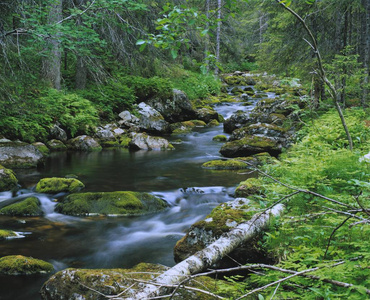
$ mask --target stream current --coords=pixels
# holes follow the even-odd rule
[[[86,153],[73,152],[53,153],[42,168],[27,170],[16,170],[17,176],[23,188],[14,196],[21,197],[33,195],[39,197],[45,217],[21,218],[0,216],[0,228],[13,230],[19,233],[19,238],[0,242],[0,257],[8,255],[23,255],[45,260],[52,263],[56,271],[69,267],[84,268],[129,268],[141,262],[159,263],[168,266],[174,266],[173,247],[191,225],[205,217],[216,205],[230,200],[237,184],[248,176],[239,171],[224,171],[206,170],[201,168],[202,163],[220,157],[219,150],[223,143],[212,141],[213,136],[223,134],[223,125],[207,128],[196,128],[192,133],[168,138],[177,148],[173,151],[143,151],[131,152],[125,149],[104,150],[100,152]],[[159,196],[169,203],[170,208],[157,214],[135,217],[97,217],[81,218],[65,216],[54,212],[55,199],[62,195],[36,194],[33,189],[39,179],[46,177],[63,177],[69,174],[75,174],[86,185],[84,192],[112,191],[132,191],[149,192]],[[26,300],[40,299],[39,290],[50,275],[42,276],[0,276],[0,300]],[[251,111],[258,99],[246,107],[243,102],[227,103],[214,107],[225,119],[238,110]],[[11,192],[2,192],[0,196],[0,203],[12,197]],[[175,143],[180,139],[182,143]]]

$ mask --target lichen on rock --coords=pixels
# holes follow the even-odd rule
[[[0,274],[9,275],[24,275],[51,273],[54,269],[53,265],[49,263],[42,260],[36,259],[31,257],[27,257],[20,255],[13,255],[11,256],[5,256],[0,258]]]
[[[74,193],[79,191],[85,187],[83,183],[77,179],[73,178],[63,178],[54,177],[50,178],[44,178],[39,181],[36,186],[35,190],[39,193],[45,193],[54,194],[62,192]]]

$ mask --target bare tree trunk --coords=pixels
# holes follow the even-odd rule
[[[301,23],[308,34],[310,38],[311,43],[307,41],[313,50],[318,62],[318,74],[323,82],[326,84],[330,91],[333,99],[334,104],[340,118],[343,127],[346,134],[349,145],[349,148],[352,152],[353,148],[353,144],[352,139],[347,126],[342,110],[339,103],[340,99],[340,95],[330,80],[327,78],[325,69],[324,69],[322,60],[320,52],[318,47],[317,42],[311,31],[308,27],[305,21],[294,11],[289,7],[279,0],[275,1],[295,17]],[[365,0],[368,1],[370,0]]]
[[[50,37],[49,43],[50,52],[48,56],[43,63],[43,74],[46,81],[50,83],[53,88],[60,90],[61,88],[61,54],[60,43],[58,39],[58,34],[55,34]],[[52,25],[56,23],[62,19],[62,0],[56,0],[49,4],[50,8],[48,19],[48,23]]]
[[[76,67],[75,82],[75,88],[78,89],[85,89],[87,80],[87,67],[86,63],[85,58],[77,53]],[[81,26],[83,22],[81,14],[77,19],[76,26]],[[86,2],[86,0],[77,0],[76,3],[79,7],[82,7]]]
[[[221,18],[222,0],[218,0],[217,11],[218,9],[218,18],[216,36],[216,62],[219,63],[220,59],[220,45],[221,27],[221,23],[222,25]],[[219,69],[216,65],[215,72],[216,76],[219,72]]]
[[[279,204],[260,214],[256,214],[251,220],[240,224],[229,232],[225,234],[209,246],[186,259],[168,270],[153,280],[153,284],[147,283],[140,292],[139,290],[134,298],[125,298],[128,299],[146,299],[160,295],[162,295],[166,292],[166,288],[161,288],[160,285],[166,286],[179,284],[190,275],[196,274],[207,269],[219,260],[242,244],[256,236],[260,231],[268,226],[272,218],[281,214],[283,210],[283,205]]]
[[[205,50],[206,66],[207,74],[209,71],[209,61],[207,57],[208,57],[209,47],[210,40],[209,33],[206,34],[205,45]],[[210,0],[206,0],[206,19],[207,17],[206,29],[209,30],[209,20],[210,4]]]
[[[364,11],[363,16],[364,14],[364,19],[362,23],[362,33],[361,35],[363,51],[363,65],[365,74],[363,82],[363,91],[361,101],[363,107],[368,107],[368,101],[369,93],[368,89],[369,87],[370,65],[370,34],[370,0],[362,0],[362,3]]]

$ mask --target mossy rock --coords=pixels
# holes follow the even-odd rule
[[[213,209],[211,213],[202,220],[197,222],[192,225],[186,235],[176,243],[174,250],[174,258],[177,263],[189,257],[198,251],[203,249],[221,237],[221,235],[228,232],[240,224],[251,219],[251,217],[259,211],[259,208],[257,204],[245,198],[238,198],[233,201],[227,202],[220,205]],[[257,238],[250,241],[236,249],[228,255],[234,259],[234,262],[228,258],[220,260],[215,267],[229,267],[235,264],[235,260],[241,263],[252,262],[256,262],[262,257],[266,256],[263,250],[257,246],[258,239]]]
[[[215,141],[221,142],[225,142],[227,141],[227,137],[224,135],[217,135],[215,136],[214,136],[212,140]]]
[[[57,204],[56,211],[64,214],[77,216],[100,215],[111,215],[134,216],[157,212],[165,209],[169,206],[165,201],[155,196],[148,193],[144,193],[127,191],[118,191],[116,192],[81,193],[68,195],[62,202]]]
[[[47,145],[51,151],[63,151],[67,150],[67,146],[61,141],[56,139],[53,139],[49,141],[48,140]]]
[[[16,177],[14,172],[10,169],[8,169],[0,165],[0,192],[4,191],[8,191],[13,189],[17,187],[18,181]]]
[[[49,148],[43,143],[39,142],[36,142],[31,145],[34,145],[43,155],[47,156],[50,152]]]
[[[215,119],[211,120],[207,125],[209,127],[215,127],[220,125],[219,121]]]
[[[43,300],[82,299],[98,300],[107,298],[100,295],[103,294],[111,297],[122,293],[122,298],[129,298],[133,297],[138,286],[137,281],[150,281],[168,269],[166,266],[146,263],[141,263],[131,269],[75,269],[69,268],[56,273],[44,283],[40,291]],[[214,293],[220,292],[218,281],[209,277],[201,276],[187,283],[187,285]],[[173,297],[172,299],[183,300],[190,300],[195,299],[206,300],[210,300],[215,298],[205,294],[180,288]],[[222,282],[223,287],[227,286],[232,284],[226,282]]]
[[[216,170],[234,170],[247,169],[249,166],[245,163],[239,160],[231,159],[229,160],[214,160],[203,163],[202,168]]]
[[[11,256],[5,256],[0,258],[0,274],[9,275],[23,275],[42,274],[49,273],[53,271],[54,269],[53,265],[49,263],[42,260],[36,259],[31,257],[27,257],[20,255],[13,255]]]
[[[271,138],[261,136],[253,135],[249,135],[239,140],[235,140],[230,142],[225,143],[221,148],[220,151],[221,154],[227,157],[239,157],[248,156],[259,153],[266,152],[272,155],[277,155],[281,153],[281,145],[275,140]]]
[[[244,181],[239,184],[235,191],[235,196],[238,197],[247,197],[252,195],[259,194],[259,195],[264,193],[264,189],[261,180],[256,178],[248,178],[248,179]]]
[[[61,178],[54,177],[50,178],[44,178],[39,181],[36,186],[35,191],[39,193],[45,193],[54,194],[62,192],[66,192],[70,193],[77,192],[84,188],[85,187],[83,183],[77,179],[73,178]]]
[[[16,237],[17,235],[14,231],[8,230],[4,230],[0,229],[0,240],[8,239],[9,238]]]
[[[0,214],[4,215],[15,216],[42,216],[43,212],[41,208],[41,204],[38,198],[36,197],[28,197],[20,202],[9,205],[4,207],[5,208],[0,209]]]

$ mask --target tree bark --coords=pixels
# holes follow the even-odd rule
[[[78,89],[85,89],[87,80],[87,67],[86,63],[85,58],[77,53],[76,64],[75,84],[75,88]],[[83,22],[82,17],[81,15],[77,17],[76,26],[81,26]],[[86,0],[77,0],[76,3],[78,6],[82,8],[82,7],[86,2]]]
[[[218,2],[217,8],[218,12],[217,14],[218,16],[216,36],[216,62],[219,63],[220,59],[220,46],[221,28],[221,23],[222,25],[221,18],[222,0],[218,0],[217,4]],[[216,76],[219,72],[219,69],[217,65],[215,68],[215,72]]]
[[[162,295],[166,292],[166,288],[161,288],[160,285],[166,286],[171,285],[176,285],[180,283],[190,275],[196,274],[207,269],[208,268],[242,244],[256,236],[260,231],[268,226],[272,218],[281,214],[284,207],[280,203],[275,206],[260,214],[256,214],[252,219],[239,225],[207,247],[174,266],[153,280],[152,285],[149,281],[133,298],[126,298],[129,299],[146,299],[157,296]]]
[[[61,90],[61,55],[60,43],[58,39],[58,34],[56,33],[49,38],[48,44],[50,51],[48,57],[44,60],[43,64],[44,78],[54,89]],[[62,19],[62,0],[56,0],[49,4],[50,9],[48,16],[48,23],[51,25],[55,24]]]
[[[370,65],[370,8],[370,0],[362,0],[363,10],[364,10],[363,15],[364,17],[362,23],[362,30],[361,34],[363,53],[363,58],[362,56],[364,70],[363,91],[361,101],[363,107],[367,107],[369,102],[369,93],[368,89],[369,87]]]

